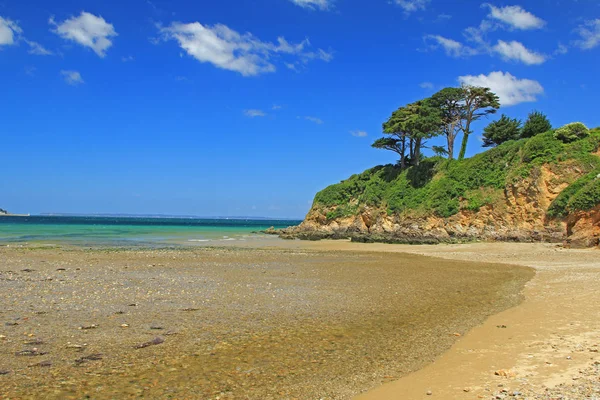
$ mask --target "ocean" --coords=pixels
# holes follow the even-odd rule
[[[87,216],[38,216],[20,217],[2,216],[0,220],[0,244],[32,242],[50,244],[64,244],[89,246],[165,246],[190,244],[217,244],[221,242],[256,240],[267,237],[259,232],[270,227],[281,228],[297,225],[302,221],[296,220],[241,219],[218,219],[147,217],[109,217]]]

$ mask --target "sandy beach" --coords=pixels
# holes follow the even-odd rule
[[[506,398],[535,399],[600,399],[600,253],[596,250],[569,250],[548,244],[480,243],[474,244],[431,246],[369,245],[370,250],[388,252],[404,252],[457,260],[481,261],[529,266],[536,270],[536,276],[525,286],[523,302],[515,307],[493,316],[458,340],[449,351],[426,367],[394,382],[385,384],[356,398],[357,400],[414,399],[438,398],[443,399],[502,399]],[[356,251],[364,250],[364,245],[340,242],[318,242],[310,244],[310,248],[346,249]]]
[[[194,399],[240,398],[259,399],[348,399],[384,381],[391,381],[429,364],[452,346],[456,340],[488,317],[520,303],[522,286],[533,277],[533,270],[525,267],[435,259],[418,255],[305,249],[190,248],[130,250],[36,247],[11,247],[0,247],[0,319],[0,392],[3,398],[163,398]],[[276,241],[283,246],[291,243]]]
[[[218,248],[204,247],[179,249],[119,250],[27,246],[0,247],[0,287],[2,294],[0,316],[0,398],[172,398],[351,399],[463,399],[555,399],[598,398],[598,352],[600,344],[598,251],[591,250],[564,250],[553,245],[495,243],[429,246],[358,244],[342,241],[305,242],[272,240]]]

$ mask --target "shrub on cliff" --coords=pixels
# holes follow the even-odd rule
[[[552,130],[552,126],[550,122],[546,116],[542,112],[534,111],[529,114],[527,119],[522,129],[521,134],[521,138],[530,138],[535,136]]]
[[[600,128],[591,131],[589,136],[574,142],[564,143],[554,137],[554,132],[550,131],[530,138],[506,142],[489,150],[464,160],[450,160],[440,157],[426,158],[420,165],[404,169],[397,165],[379,166],[353,176],[338,184],[327,187],[316,195],[314,206],[324,212],[330,220],[359,214],[365,207],[384,209],[390,214],[450,217],[462,210],[476,211],[482,207],[493,204],[503,198],[505,188],[531,175],[532,171],[544,164],[554,165],[559,171],[562,165],[576,171],[577,176],[583,175],[560,194],[548,211],[549,216],[563,216],[575,210],[586,209],[600,202],[597,198],[599,181],[592,182],[600,172],[600,158],[596,154],[600,147]]]
[[[575,122],[566,125],[556,130],[554,135],[556,139],[560,140],[565,143],[573,142],[583,138],[589,136],[590,132],[588,128],[584,124],[580,122]]]
[[[512,119],[503,114],[500,119],[491,123],[486,127],[484,128],[483,141],[483,147],[492,147],[511,140],[516,140],[520,138],[521,128],[521,121],[516,119]]]

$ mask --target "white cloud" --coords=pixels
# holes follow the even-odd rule
[[[304,8],[314,9],[327,10],[331,8],[332,6],[333,1],[331,0],[291,0],[293,3]]]
[[[556,50],[552,53],[555,55],[562,55],[567,54],[569,50],[568,46],[559,43]]]
[[[457,41],[438,35],[428,35],[424,37],[426,42],[430,43],[430,48],[436,49],[442,47],[448,56],[457,57],[464,57],[474,55],[478,53],[476,49],[472,48],[461,43]]]
[[[507,72],[496,71],[486,75],[482,74],[477,76],[468,75],[457,78],[461,84],[476,86],[487,87],[499,96],[501,105],[506,106],[515,105],[524,102],[533,102],[537,100],[537,96],[543,94],[544,90],[541,84],[535,80],[523,79],[519,79]]]
[[[80,84],[84,83],[84,81],[81,75],[78,71],[68,70],[62,70],[61,73],[66,83],[70,85],[76,86]]]
[[[305,64],[314,59],[320,59],[327,62],[332,59],[332,54],[321,49],[315,52],[305,51],[310,45],[310,41],[306,39],[299,43],[294,44],[290,43],[283,37],[279,37],[276,43],[261,41],[250,33],[241,34],[224,25],[205,26],[197,22],[185,24],[176,22],[167,27],[159,27],[160,31],[165,40],[176,40],[185,52],[203,63],[210,63],[219,68],[237,72],[245,76],[253,76],[265,73],[275,72],[276,68],[272,61],[275,56],[284,55],[297,57]],[[288,67],[294,63],[285,63]]]
[[[368,135],[368,133],[366,131],[362,131],[358,130],[356,131],[351,131],[350,134],[355,137],[367,137]]]
[[[283,107],[280,105],[275,104],[275,105],[272,106],[272,110],[281,110]]]
[[[305,116],[304,119],[312,122],[319,125],[324,123],[324,121],[319,118],[310,116]]]
[[[427,6],[430,2],[430,0],[394,0],[395,4],[399,5],[407,14],[417,11],[421,10],[425,10]]]
[[[528,65],[535,65],[544,63],[546,60],[546,56],[528,49],[521,43],[516,41],[507,42],[499,40],[497,44],[491,49],[495,52],[501,55],[506,60],[511,60],[520,61]]]
[[[437,22],[447,21],[453,18],[453,16],[448,14],[439,14],[436,19]]]
[[[594,48],[600,44],[600,18],[593,20],[587,21],[576,29],[576,31],[581,37],[581,39],[576,41],[576,45],[582,49],[587,50]]]
[[[419,84],[420,87],[424,89],[433,89],[434,87],[433,83],[429,82],[423,82]]]
[[[33,41],[25,40],[25,41],[30,47],[29,54],[45,56],[48,55],[53,55],[53,52],[48,50],[38,43]]]
[[[266,115],[267,114],[263,111],[258,109],[247,109],[249,110],[244,110],[244,115],[251,118],[260,117],[265,117]]]
[[[545,21],[541,19],[519,6],[514,6],[496,7],[490,4],[483,4],[490,8],[490,12],[489,17],[499,21],[515,29],[525,30],[538,29],[542,28],[545,25]]]
[[[16,39],[22,32],[21,28],[14,22],[9,19],[5,19],[2,17],[0,17],[0,46],[7,45],[12,45],[16,43]]]
[[[49,23],[57,27],[52,31],[65,39],[74,41],[85,47],[90,47],[99,57],[104,57],[108,48],[112,46],[111,37],[118,36],[112,24],[108,23],[100,16],[96,16],[87,12],[82,12],[80,16],[70,18],[61,23],[56,23],[51,16]]]
[[[121,61],[124,62],[131,62],[135,60],[135,58],[133,56],[129,55],[130,56],[125,56],[121,57]]]

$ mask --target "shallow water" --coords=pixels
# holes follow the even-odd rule
[[[34,242],[92,246],[134,246],[157,247],[168,245],[197,244],[219,241],[242,241],[258,239],[265,236],[257,233],[270,227],[281,228],[299,224],[301,221],[289,220],[218,219],[178,218],[104,217],[40,216],[29,217],[0,217],[0,244]]]

